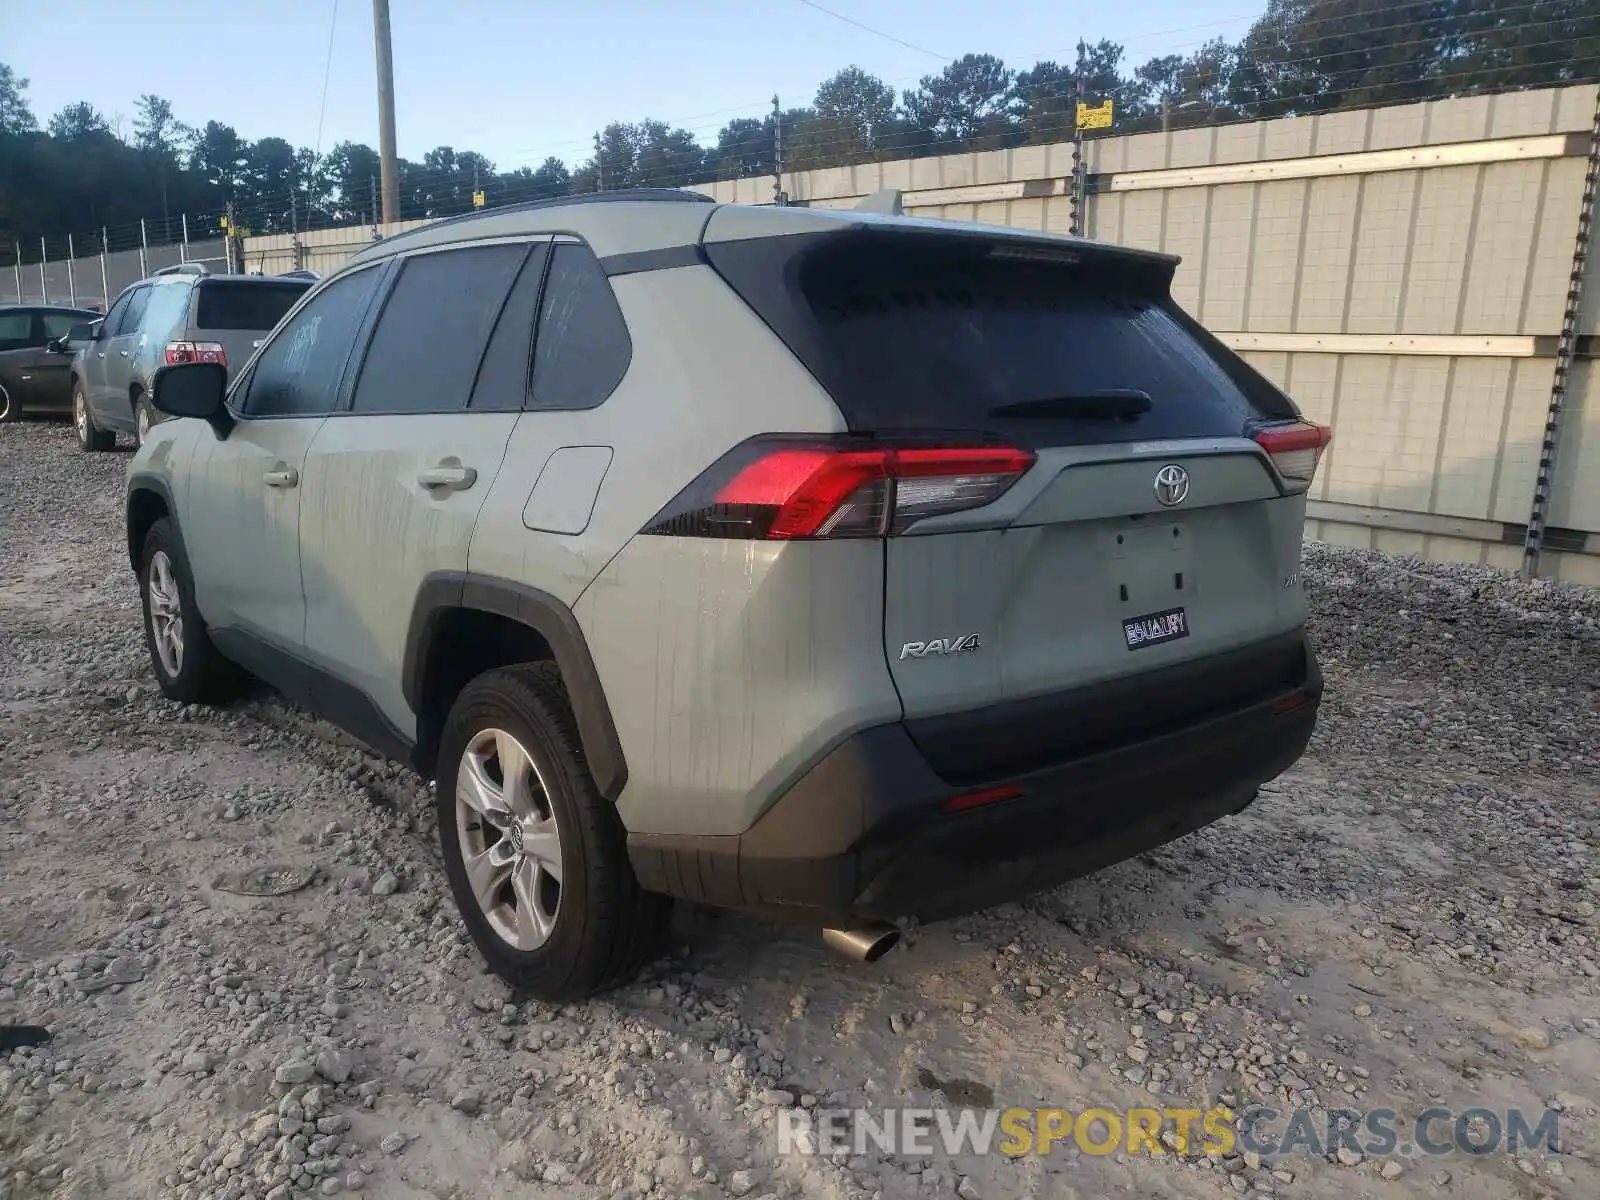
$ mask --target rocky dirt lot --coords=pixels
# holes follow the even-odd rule
[[[1306,568],[1330,692],[1311,754],[1246,812],[1154,854],[1021,904],[918,931],[872,967],[834,958],[811,933],[680,910],[665,955],[632,984],[582,1007],[520,1003],[481,970],[445,891],[425,786],[264,692],[224,712],[187,709],[161,700],[147,665],[120,518],[126,454],[80,455],[65,425],[0,427],[0,1019],[46,1022],[52,1043],[0,1057],[0,1197],[280,1199],[360,1192],[383,1197],[1011,1197],[1593,1197],[1600,1194],[1600,861],[1600,600],[1594,593],[1312,546]],[[1400,1159],[1340,1153],[1097,1155],[1059,1144],[1049,1156],[778,1155],[774,1127],[784,1106],[1205,1106],[1215,1104],[1397,1111],[1400,1125],[1429,1107],[1561,1110],[1557,1148]]]

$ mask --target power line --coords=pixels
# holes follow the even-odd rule
[[[801,4],[876,36],[916,52],[947,62],[954,61],[949,57],[913,44],[827,8],[813,0],[798,0]]]
[[[320,148],[323,134],[329,84],[331,77],[331,69],[337,26],[339,0],[332,0],[332,11],[326,56],[315,148],[313,153],[314,161],[321,161]]]

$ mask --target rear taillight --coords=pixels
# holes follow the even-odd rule
[[[646,534],[776,540],[885,536],[902,531],[918,520],[985,506],[1001,496],[1035,461],[1033,453],[1006,446],[882,445],[843,441],[761,438],[735,448],[669,504],[644,530]]]
[[[1299,490],[1309,487],[1314,477],[1321,455],[1333,436],[1332,428],[1309,422],[1298,421],[1290,423],[1257,428],[1252,436],[1271,458],[1277,470],[1287,483]]]
[[[225,349],[220,343],[176,341],[168,343],[165,349],[165,360],[168,365],[199,362],[227,365]]]

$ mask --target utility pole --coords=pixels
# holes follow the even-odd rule
[[[1071,216],[1071,233],[1082,238],[1084,232],[1085,182],[1084,178],[1083,137],[1081,112],[1085,95],[1085,43],[1080,39],[1077,47],[1078,57],[1076,76],[1076,100],[1074,109],[1073,186]]]
[[[775,94],[773,98],[774,142],[774,205],[784,206],[787,199],[783,189],[783,161],[782,118],[779,97]]]
[[[109,290],[107,263],[107,237],[106,228],[102,226],[100,242],[100,268],[102,283],[102,313],[108,311],[111,301]]]
[[[140,272],[140,279],[148,277],[147,254],[148,244],[145,220],[141,217],[140,224],[140,246],[139,250]]]
[[[67,236],[68,246],[68,255],[67,264],[68,268],[69,302],[73,307],[77,306],[76,284],[75,277],[75,250],[73,236],[70,232]]]
[[[389,6],[388,0],[373,0],[374,32],[376,47],[379,117],[380,167],[382,179],[382,218],[385,224],[399,220],[397,149],[395,122],[393,64]]]
[[[47,272],[47,251],[45,238],[41,235],[41,250],[40,273],[42,296],[42,302],[48,305],[49,299]]]
[[[22,249],[19,241],[14,241],[14,274],[17,302],[19,304],[25,303],[22,287]]]
[[[603,160],[603,147],[601,134],[597,132],[594,138],[596,157],[596,184],[597,192],[604,192]]]

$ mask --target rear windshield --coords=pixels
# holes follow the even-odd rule
[[[833,396],[853,431],[981,430],[1036,446],[1177,437],[1240,435],[1251,420],[1293,416],[1289,400],[1194,322],[1169,298],[1170,266],[1158,260],[999,242],[979,237],[886,230],[709,244],[711,263],[781,337]]]
[[[198,286],[199,297],[195,321],[197,329],[269,331],[310,286],[309,281],[262,282],[258,283],[211,281]]]

